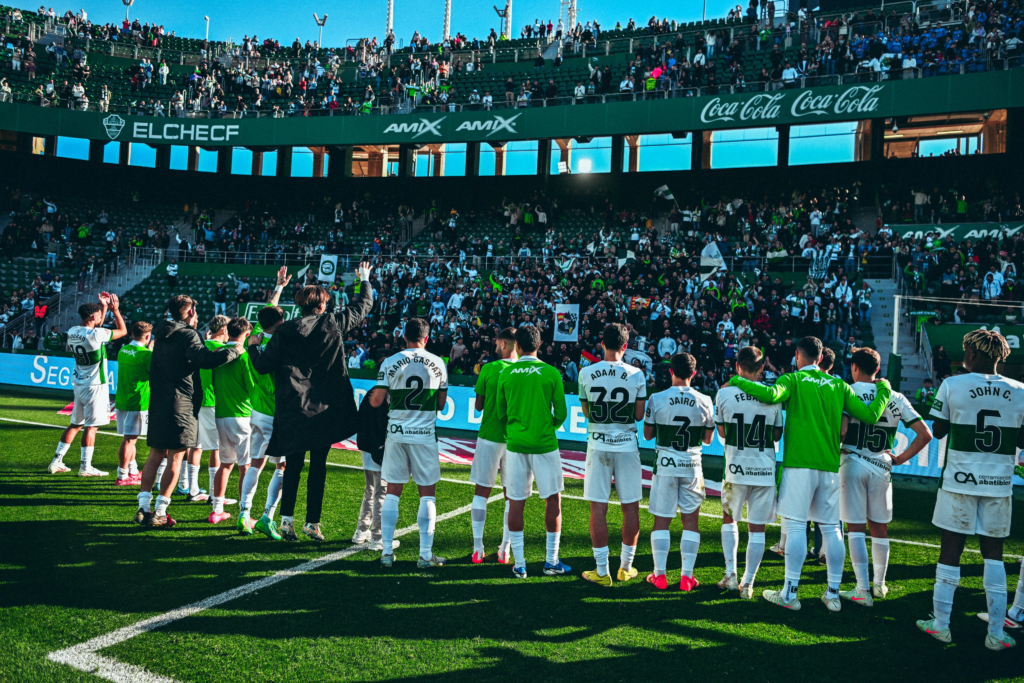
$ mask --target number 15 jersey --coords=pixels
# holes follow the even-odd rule
[[[644,422],[655,426],[656,436],[656,461],[652,472],[659,476],[680,477],[689,480],[702,475],[701,456],[705,429],[714,429],[714,409],[711,398],[690,387],[675,386],[653,395],[648,401]]]
[[[765,404],[736,387],[729,386],[721,388],[716,397],[717,425],[725,427],[726,433],[724,448],[726,463],[725,481],[734,484],[760,486],[775,485],[776,450],[773,438],[774,428],[783,426],[782,404]]]
[[[889,480],[891,471],[891,455],[900,422],[908,426],[920,421],[921,417],[902,393],[893,391],[889,402],[875,425],[868,425],[851,416],[847,432],[842,444],[843,460],[852,459],[855,464],[865,467],[872,475]],[[875,399],[876,385],[871,382],[858,382],[850,385],[854,392],[865,404],[869,404]]]
[[[440,358],[420,348],[405,349],[386,359],[380,367],[376,386],[388,388],[390,396],[389,424],[387,438],[392,441],[402,443],[436,444],[436,431],[437,395],[439,391],[448,387],[446,366]]]
[[[947,378],[940,387],[931,408],[932,416],[938,421],[948,421],[950,431],[946,438],[945,462],[941,477],[941,488],[949,492],[979,496],[1002,497],[1012,496],[1012,477],[1017,451],[1017,437],[1024,418],[1024,384],[1002,376],[971,373]]]
[[[582,370],[578,377],[580,401],[589,405],[588,448],[618,452],[638,452],[637,427],[634,419],[636,402],[646,398],[646,384],[643,372],[638,368],[622,362],[601,361]]]

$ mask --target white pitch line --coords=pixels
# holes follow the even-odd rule
[[[49,653],[47,659],[64,664],[115,683],[180,683],[174,679],[152,673],[143,668],[98,655],[98,651],[115,645],[134,637],[212,608],[291,578],[319,569],[326,565],[346,558],[368,548],[368,544],[358,544],[307,562],[297,566],[166,613],[152,617],[65,649]],[[466,505],[437,516],[438,523],[470,511],[472,505]],[[418,525],[411,525],[395,532],[395,538],[418,531]],[[488,498],[488,504],[503,499],[501,493]]]

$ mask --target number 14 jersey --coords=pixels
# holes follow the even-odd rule
[[[387,388],[390,394],[389,424],[387,438],[394,442],[430,444],[436,443],[437,392],[448,387],[446,366],[440,358],[420,348],[413,348],[401,351],[387,358],[382,364],[379,371],[376,386]]]
[[[728,386],[721,388],[716,397],[717,425],[725,427],[726,434],[724,447],[726,462],[725,482],[734,484],[760,486],[775,485],[776,447],[773,438],[774,428],[783,426],[782,404],[767,405],[736,387]]]
[[[679,477],[689,480],[702,475],[701,456],[705,429],[714,429],[714,409],[711,398],[690,387],[675,386],[653,395],[648,401],[644,422],[655,426],[656,436],[656,462],[653,470],[655,475]]]

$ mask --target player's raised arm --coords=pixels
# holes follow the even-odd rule
[[[773,404],[781,403],[789,398],[795,385],[796,377],[795,373],[788,373],[779,377],[775,385],[770,387],[741,377],[737,375],[730,380],[729,385],[736,387],[764,403]]]
[[[372,288],[369,281],[370,273],[372,269],[370,263],[365,261],[360,263],[356,270],[358,281],[356,285],[356,295],[343,312],[334,314],[340,328],[345,332],[354,328],[361,324],[366,316],[371,310],[373,306]]]
[[[276,286],[270,299],[267,304],[269,306],[274,306],[278,305],[281,294],[290,281],[292,276],[287,274],[287,266],[282,266],[279,270],[277,274]]]
[[[128,330],[119,309],[119,302],[118,297],[114,294],[108,294],[108,300],[107,305],[113,314],[114,318],[115,327],[112,331],[111,340],[118,339],[126,335]]]
[[[874,399],[869,405],[865,405],[849,385],[844,382],[842,386],[844,405],[844,411],[854,418],[868,424],[876,424],[880,418],[891,397],[891,388],[886,379],[879,379],[876,383],[876,394]]]

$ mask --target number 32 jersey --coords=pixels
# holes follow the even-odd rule
[[[404,350],[386,359],[380,367],[376,386],[387,388],[390,394],[389,424],[387,438],[398,443],[436,444],[436,431],[437,395],[439,391],[448,387],[446,366],[440,358],[420,348],[413,348]]]
[[[726,461],[725,481],[732,484],[762,486],[775,486],[776,448],[773,438],[774,428],[783,426],[782,404],[767,405],[736,387],[728,386],[721,388],[716,397],[716,424],[724,427],[726,432],[724,449]]]
[[[653,470],[655,475],[684,478],[688,480],[702,476],[701,456],[702,452],[702,441],[705,430],[714,428],[714,405],[709,397],[689,387],[674,386],[666,390],[652,395],[647,405],[644,422],[655,426],[656,436],[656,461]]]
[[[637,429],[634,417],[636,401],[646,399],[646,384],[643,372],[638,368],[622,362],[601,361],[582,370],[578,377],[580,401],[587,403],[589,407],[588,448],[619,452],[638,452]]]
[[[868,425],[855,418],[850,417],[850,423],[842,445],[843,459],[844,463],[848,460],[867,469],[871,474],[889,480],[891,470],[891,455],[900,422],[908,426],[920,421],[921,417],[902,393],[893,391],[889,402],[875,425]],[[865,404],[870,404],[875,398],[875,383],[858,382],[850,385],[854,392]]]
[[[1012,476],[1016,458],[1018,433],[1024,419],[1024,384],[1001,376],[972,373],[947,378],[940,387],[931,408],[932,416],[938,421],[943,420],[949,423],[949,433],[946,438],[945,464],[942,471],[941,488],[949,492],[988,497],[1006,497],[1012,495]]]

